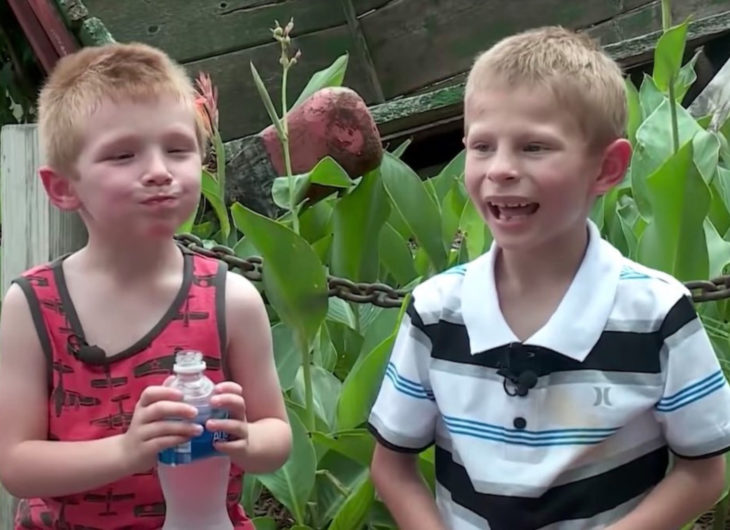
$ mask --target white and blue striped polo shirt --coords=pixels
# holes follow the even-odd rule
[[[500,313],[493,275],[495,249],[468,264],[437,275],[416,288],[395,343],[383,382],[369,419],[369,427],[380,442],[392,449],[417,453],[435,443],[437,503],[448,527],[455,530],[521,530],[544,529],[574,530],[600,528],[628,513],[666,474],[670,451],[686,458],[700,458],[724,452],[730,445],[730,390],[709,341],[683,285],[671,277],[629,261],[599,235],[595,226],[589,222],[589,243],[584,260],[561,303],[544,327],[523,343],[515,337]],[[512,374],[531,372],[534,385],[525,396],[513,395],[516,388],[497,372],[507,369]]]

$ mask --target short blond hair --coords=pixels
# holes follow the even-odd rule
[[[84,128],[87,121],[104,101],[146,101],[165,96],[171,96],[188,105],[195,118],[197,138],[202,152],[206,144],[207,134],[196,108],[195,89],[184,68],[159,49],[141,43],[112,43],[100,46],[86,47],[60,59],[46,81],[39,95],[38,106],[40,144],[47,164],[57,169],[73,173],[73,168],[81,151]]]
[[[585,34],[572,31],[559,26],[552,26],[530,29],[503,39],[478,56],[468,76],[465,91],[465,102],[474,94],[499,84],[509,87],[529,86],[548,88],[567,112],[572,112],[590,142],[605,144],[625,136],[627,115],[624,79],[620,66],[603,51],[597,42]]]

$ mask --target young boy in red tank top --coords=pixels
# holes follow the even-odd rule
[[[195,348],[206,355],[207,373],[217,384],[213,405],[228,409],[228,420],[208,420],[207,428],[229,434],[229,441],[218,443],[217,448],[232,459],[227,508],[236,530],[254,528],[239,505],[242,471],[260,473],[276,470],[287,460],[291,445],[291,433],[273,360],[270,329],[264,305],[256,289],[240,275],[227,272],[222,263],[182,251],[171,236],[194,211],[200,193],[201,159],[207,137],[196,112],[193,87],[183,69],[162,52],[141,44],[115,44],[84,49],[60,61],[41,92],[39,103],[40,138],[47,163],[39,172],[50,201],[61,210],[78,212],[88,229],[88,242],[82,250],[27,271],[11,285],[3,302],[0,329],[0,480],[10,493],[21,498],[15,528],[161,528],[164,517],[164,499],[154,470],[158,452],[186,441],[201,429],[190,423],[165,420],[171,417],[194,418],[195,409],[181,402],[181,393],[161,385],[170,374],[175,352]]]

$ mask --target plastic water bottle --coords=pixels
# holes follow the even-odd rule
[[[158,474],[166,505],[166,514],[162,530],[232,530],[233,526],[227,511],[226,500],[230,466],[230,459],[215,449],[213,443],[217,440],[225,439],[225,435],[204,429],[201,434],[184,443],[160,452],[158,456]],[[214,384],[204,373],[206,367],[202,353],[194,351],[182,351],[177,353],[173,370],[176,376],[166,384],[183,392],[183,401],[197,408],[198,413],[194,421],[204,426],[208,418],[223,418],[227,416],[226,411],[213,409],[210,405],[210,398],[213,394]]]

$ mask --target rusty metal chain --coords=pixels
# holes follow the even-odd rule
[[[377,306],[387,308],[399,307],[408,291],[395,289],[385,284],[379,283],[357,283],[347,279],[328,275],[329,297],[333,296],[356,303],[370,303]],[[261,281],[262,275],[263,260],[259,257],[239,258],[231,248],[221,245],[216,245],[206,248],[201,239],[190,234],[176,235],[176,240],[185,247],[194,252],[224,261],[231,267],[239,270],[242,275],[252,281]],[[730,298],[730,276],[726,275],[708,280],[689,281],[684,284],[691,292],[693,301],[698,303],[726,299]]]
[[[344,278],[328,276],[329,296],[357,303],[370,303],[377,306],[387,308],[399,308],[408,291],[398,290],[382,283],[356,283]],[[238,269],[243,276],[252,281],[261,281],[262,275],[263,260],[259,257],[239,258],[232,249],[223,245],[214,245],[208,248],[204,246],[202,240],[190,234],[182,234],[174,237],[180,244],[191,251],[210,257],[222,260],[232,268]]]

